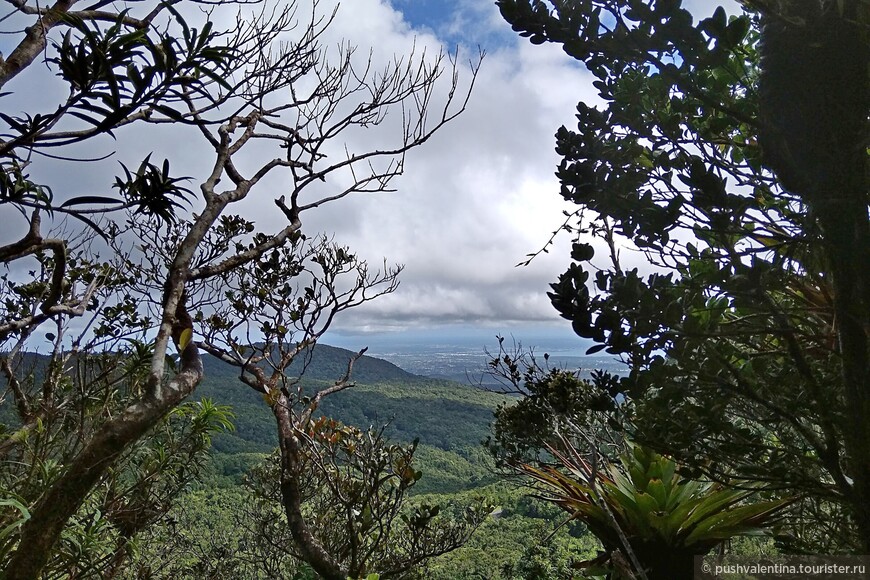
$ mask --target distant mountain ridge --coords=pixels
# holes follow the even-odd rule
[[[358,353],[350,350],[323,344],[316,344],[308,367],[304,369],[304,377],[309,380],[320,381],[334,381],[344,376],[347,371],[348,362]],[[352,378],[354,382],[369,384],[380,382],[424,381],[426,377],[411,373],[388,361],[374,357],[365,355],[354,363]],[[238,375],[237,369],[204,352],[201,352],[206,376]],[[19,355],[26,366],[34,366],[37,371],[47,362],[49,355],[35,352],[23,352]],[[304,357],[300,355],[288,369],[287,376],[298,376],[303,371]]]
[[[495,406],[504,400],[503,396],[481,390],[471,385],[409,373],[393,363],[372,356],[363,356],[354,363],[352,381],[357,387],[333,394],[322,401],[318,411],[349,424],[363,427],[389,424],[388,433],[407,442],[419,436],[424,443],[446,450],[469,446],[476,447],[486,437]],[[262,395],[239,381],[240,370],[203,352],[204,378],[193,395],[193,399],[209,398],[218,404],[231,406],[236,416],[236,431],[216,437],[215,450],[225,452],[267,452],[277,445],[274,420]],[[346,375],[348,362],[357,353],[346,349],[318,343],[301,380],[307,393],[314,393]],[[38,377],[49,356],[35,353],[23,353],[23,357]],[[14,423],[12,404],[0,405],[0,422]],[[301,356],[286,373],[290,377],[297,376],[304,364]]]
[[[318,344],[313,347],[313,353],[307,368],[304,368],[304,378],[309,381],[334,381],[343,377],[347,371],[348,362],[358,353],[346,349],[323,344]],[[363,384],[407,382],[408,383],[425,380],[425,377],[407,372],[391,362],[364,354],[353,366],[352,381]],[[227,374],[238,375],[237,369],[211,356],[203,354],[205,377],[223,376]],[[303,372],[304,356],[299,356],[287,370],[287,376],[298,376]]]
[[[363,355],[354,365],[352,380],[358,386],[329,396],[322,401],[318,411],[349,424],[365,428],[371,425],[389,424],[388,433],[400,440],[409,441],[418,436],[426,443],[445,450],[466,446],[476,447],[486,437],[494,408],[504,397],[465,384],[412,374],[387,361]],[[196,398],[209,397],[217,403],[231,405],[237,417],[235,433],[219,436],[214,443],[219,451],[232,453],[269,450],[277,444],[273,418],[259,393],[238,382],[239,370],[206,354],[203,358],[205,375],[195,394]],[[308,392],[312,393],[332,384],[346,374],[348,361],[357,353],[346,349],[319,344],[315,348],[301,381]],[[295,377],[302,369],[302,362],[297,360],[286,374]]]

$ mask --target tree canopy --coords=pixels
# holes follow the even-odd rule
[[[579,336],[595,341],[592,349],[623,357],[630,369],[622,379],[601,375],[593,382],[618,404],[621,428],[637,440],[674,456],[700,474],[729,482],[758,481],[805,498],[792,512],[791,547],[816,551],[865,550],[870,537],[868,421],[870,394],[868,218],[868,22],[866,2],[745,2],[743,14],[729,17],[722,8],[698,22],[676,0],[560,1],[498,0],[503,17],[533,43],[555,42],[590,71],[603,105],[578,104],[576,128],[561,127],[555,135],[561,196],[577,206],[563,228],[577,235],[570,267],[552,286],[551,302]],[[629,266],[638,255],[651,266]]]

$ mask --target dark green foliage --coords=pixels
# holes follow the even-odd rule
[[[544,500],[553,502],[574,518],[582,521],[604,546],[606,555],[586,564],[609,564],[612,578],[633,577],[619,570],[621,562],[630,562],[634,570],[643,569],[650,580],[693,577],[694,557],[706,554],[732,537],[740,535],[762,535],[791,499],[764,501],[757,499],[758,486],[742,489],[733,489],[717,483],[688,480],[679,475],[675,461],[638,446],[627,445],[618,462],[600,466],[597,454],[591,463],[578,454],[576,449],[563,439],[562,449],[548,448],[559,463],[559,468],[518,463],[517,468],[536,482]]]
[[[550,299],[579,335],[594,340],[598,349],[625,358],[631,371],[623,378],[592,381],[605,394],[619,401],[619,427],[650,446],[678,456],[694,475],[764,481],[807,498],[794,513],[795,549],[829,551],[858,549],[867,533],[867,459],[868,375],[866,328],[867,217],[866,142],[848,137],[867,134],[867,39],[856,32],[855,2],[756,2],[772,25],[762,30],[757,12],[728,17],[722,8],[697,23],[677,0],[559,1],[498,0],[497,4],[514,29],[534,42],[555,42],[589,69],[604,105],[578,104],[576,129],[560,128],[556,134],[562,197],[578,206],[568,230],[594,236],[603,244],[574,244],[571,267],[552,286]],[[839,124],[825,112],[852,119],[850,128],[824,146],[810,136],[815,127]],[[651,275],[625,265],[618,250],[628,239],[658,271]],[[816,192],[798,186],[781,162],[789,155],[809,157],[790,168],[817,172],[809,178]],[[849,209],[827,212],[818,199],[837,200],[848,196]],[[801,51],[814,66],[824,66],[824,73],[810,81]],[[759,38],[766,43],[768,69],[759,64]],[[833,58],[835,46],[853,46],[848,58]],[[772,128],[762,111],[791,127]],[[840,98],[832,86],[855,85]],[[826,533],[808,533],[822,518]],[[806,149],[817,146],[827,151],[807,156]],[[780,111],[805,111],[778,119]],[[842,508],[852,513],[852,520],[842,518]],[[802,135],[791,147],[789,135]]]
[[[172,178],[169,174],[169,160],[164,160],[161,168],[150,163],[150,153],[141,164],[135,174],[131,173],[127,167],[122,165],[125,175],[125,179],[117,178],[114,187],[118,189],[126,201],[136,208],[134,213],[141,213],[155,216],[163,221],[171,222],[175,220],[175,212],[183,207],[175,198],[182,202],[186,196],[193,195],[190,190],[180,186],[179,182],[188,180],[191,178]],[[68,201],[65,206],[71,205]]]
[[[52,202],[52,193],[50,188],[44,185],[39,185],[30,181],[29,176],[23,172],[21,164],[13,159],[2,168],[4,169],[0,175],[0,204],[13,203],[25,201],[48,205]],[[20,126],[20,130],[30,131],[30,129],[22,125],[22,120],[16,120],[3,113],[2,118],[8,123]],[[27,124],[33,124],[33,120],[27,118]]]
[[[507,458],[536,458],[557,432],[561,419],[567,416],[579,424],[587,426],[596,423],[603,412],[616,410],[614,402],[588,381],[579,379],[575,373],[559,369],[552,369],[546,372],[537,367],[533,367],[522,374],[522,384],[526,394],[517,401],[500,405],[496,412],[496,419],[493,425],[494,439],[489,442],[490,448],[494,455],[502,461]],[[604,425],[599,422],[598,427],[603,429]]]
[[[866,163],[866,152],[845,147],[845,143],[866,143],[866,109],[870,93],[870,83],[866,81],[868,57],[861,27],[860,2],[848,1],[836,6],[834,2],[789,2],[769,11],[763,21],[762,64],[759,80],[761,128],[759,138],[768,158],[784,187],[803,196],[823,214],[837,209],[840,213],[865,209],[866,205],[853,198],[852,188],[861,186],[861,180],[850,182]],[[828,194],[841,189],[845,192],[837,196]],[[828,236],[835,235],[836,231],[827,231]]]
[[[688,578],[692,575],[694,556],[705,554],[732,536],[747,534],[760,535],[794,498],[763,501],[755,496],[762,488],[758,483],[744,483],[739,490],[720,483],[688,479],[679,471],[677,463],[650,450],[627,442],[617,418],[623,417],[627,403],[608,400],[600,387],[602,376],[595,374],[593,383],[579,378],[579,373],[542,369],[528,353],[507,353],[502,345],[499,355],[490,362],[491,372],[512,390],[525,393],[515,404],[498,407],[489,448],[501,466],[528,477],[536,493],[535,497],[563,509],[566,520],[581,522],[601,541],[605,552],[585,561],[575,560],[577,566],[609,572],[609,578],[631,578],[643,569],[650,579]]]
[[[800,196],[821,232],[820,254],[825,258],[824,268],[831,291],[835,324],[837,367],[842,380],[845,409],[842,426],[849,482],[837,481],[842,494],[851,497],[851,509],[866,552],[870,545],[870,421],[870,300],[870,218],[868,214],[868,191],[870,187],[870,157],[866,139],[870,128],[870,37],[866,34],[870,16],[861,1],[830,0],[817,3],[785,2],[765,8],[762,21],[762,60],[760,81],[761,121],[759,138],[784,186]],[[796,68],[793,60],[804,63]]]

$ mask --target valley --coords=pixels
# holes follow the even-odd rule
[[[441,505],[446,510],[460,510],[483,497],[496,509],[464,547],[433,560],[426,571],[428,579],[480,578],[563,577],[572,558],[595,555],[597,544],[581,524],[559,525],[566,519],[556,507],[528,496],[528,491],[497,468],[484,445],[496,406],[511,403],[512,396],[481,389],[467,382],[445,379],[483,361],[482,356],[463,349],[453,350],[437,347],[430,350],[361,357],[353,369],[356,386],[326,398],[319,409],[324,415],[361,428],[386,426],[385,434],[401,444],[419,440],[414,462],[423,475],[412,490],[412,503]],[[208,478],[181,500],[174,516],[182,527],[189,526],[188,537],[224,538],[225,549],[233,549],[236,540],[227,528],[237,525],[220,515],[224,512],[238,513],[240,502],[251,501],[245,490],[246,474],[267,459],[277,443],[274,420],[260,395],[238,381],[235,370],[215,360],[206,358],[206,377],[195,396],[233,407],[235,431],[218,435],[214,440]],[[352,351],[318,344],[302,379],[307,389],[323,388],[343,373]],[[201,545],[190,550],[206,551],[217,547]],[[210,534],[201,534],[203,526],[211,529]],[[440,376],[422,376],[426,371]]]

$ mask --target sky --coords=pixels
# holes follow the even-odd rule
[[[346,345],[365,332],[407,341],[428,333],[437,338],[451,335],[487,338],[499,334],[550,347],[581,340],[570,331],[570,323],[557,315],[545,293],[569,263],[570,236],[562,233],[548,253],[539,255],[529,266],[517,267],[527,254],[540,250],[563,221],[562,210],[571,208],[558,195],[559,186],[554,174],[559,159],[554,150],[554,133],[560,125],[572,126],[577,101],[597,102],[591,76],[556,45],[534,46],[510,30],[492,0],[357,0],[342,4],[335,27],[362,47],[385,37],[393,47],[425,37],[447,47],[460,46],[460,53],[473,53],[478,45],[487,51],[467,112],[408,158],[405,175],[397,182],[399,192],[376,200],[356,200],[362,214],[356,227],[335,236],[374,261],[382,256],[405,265],[399,290],[341,318],[336,325],[332,340]],[[699,19],[709,15],[720,3],[707,0],[685,3]],[[725,5],[731,11],[737,11],[734,2]]]
[[[539,251],[563,221],[562,211],[570,208],[561,200],[554,172],[559,160],[554,151],[554,134],[560,125],[572,126],[577,101],[597,102],[589,73],[554,45],[534,46],[511,31],[492,0],[344,0],[323,42],[327,44],[346,39],[366,52],[371,46],[375,60],[409,52],[412,46],[459,51],[461,63],[476,55],[479,47],[487,51],[466,112],[406,158],[405,174],[393,183],[398,192],[348,198],[306,214],[305,230],[329,234],[375,265],[386,261],[405,265],[397,292],[339,316],[325,341],[347,346],[364,345],[368,336],[398,340],[429,335],[438,336],[490,337],[500,335],[567,342],[574,341],[569,322],[559,318],[546,296],[549,286],[568,267],[571,238],[563,233],[548,252],[539,256],[528,266],[516,267],[528,254]],[[181,142],[141,140],[141,151],[153,150],[195,176],[206,168]],[[98,171],[71,178],[61,170],[54,178],[76,194],[99,194]],[[253,220],[269,231],[279,226],[270,197],[249,208]],[[699,19],[710,14],[719,2],[696,0],[685,3]],[[34,81],[25,93],[32,105],[50,90]],[[321,0],[321,11],[327,13],[336,0]],[[469,80],[471,72],[462,64],[461,77]],[[117,158],[108,161],[117,171]],[[737,5],[726,0],[730,11]]]

